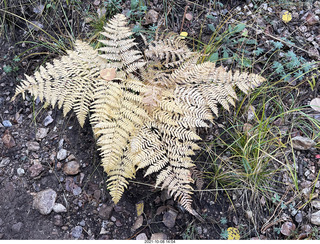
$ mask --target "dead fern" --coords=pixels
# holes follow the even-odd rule
[[[213,120],[213,115],[218,115],[218,104],[229,111],[230,104],[234,107],[237,96],[233,88],[236,86],[246,93],[252,88],[261,84],[265,80],[261,76],[253,74],[227,71],[221,67],[217,68],[212,62],[198,64],[199,54],[190,51],[183,40],[177,35],[170,33],[151,43],[145,51],[144,56],[136,49],[132,33],[128,27],[124,15],[118,14],[104,27],[105,31],[101,33],[105,39],[101,40],[102,48],[95,50],[85,42],[75,41],[75,51],[68,51],[67,55],[48,64],[35,73],[33,77],[28,76],[17,88],[13,99],[19,94],[28,91],[35,97],[39,97],[41,101],[45,100],[53,106],[63,107],[64,116],[73,109],[82,127],[90,110],[90,121],[99,147],[103,169],[108,175],[108,188],[114,202],[118,202],[128,184],[128,180],[135,177],[136,170],[145,168],[145,175],[157,174],[155,185],[164,188],[192,214],[198,216],[192,205],[193,182],[200,188],[202,184],[200,174],[191,158],[200,147],[195,143],[201,139],[196,132],[196,128],[205,127]]]

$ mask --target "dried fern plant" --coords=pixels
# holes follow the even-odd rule
[[[13,99],[19,94],[28,91],[32,95],[48,102],[53,106],[63,107],[64,115],[73,109],[81,126],[83,126],[90,110],[90,121],[99,146],[103,169],[108,175],[108,188],[114,202],[118,202],[128,184],[128,179],[134,178],[137,169],[146,169],[145,175],[157,173],[156,186],[167,188],[170,195],[180,202],[183,207],[193,215],[198,216],[192,205],[193,183],[199,174],[191,158],[200,147],[195,143],[201,139],[196,133],[196,128],[205,127],[213,120],[213,115],[218,115],[218,104],[229,111],[229,104],[235,105],[234,101],[237,97],[233,88],[236,86],[246,93],[252,88],[261,84],[265,79],[255,74],[226,71],[223,67],[216,68],[214,63],[208,62],[198,64],[199,54],[190,51],[183,40],[175,34],[170,33],[149,44],[144,54],[137,50],[124,15],[118,14],[104,27],[105,31],[101,33],[106,39],[100,41],[104,46],[97,50],[82,41],[75,41],[75,50],[68,51],[68,55],[47,64],[35,73],[33,77],[28,76],[17,89]],[[199,188],[202,184],[196,184]]]

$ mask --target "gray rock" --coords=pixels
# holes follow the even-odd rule
[[[73,237],[78,239],[79,237],[80,239],[83,229],[81,226],[75,226],[72,230],[72,235]]]
[[[45,126],[47,126],[53,122],[53,117],[52,119],[51,115],[49,115],[44,119],[43,124]]]
[[[80,164],[76,161],[71,161],[67,163],[66,163],[64,167],[63,168],[63,172],[67,175],[75,175],[79,173],[80,169]]]
[[[0,168],[3,167],[7,166],[10,162],[10,158],[8,157],[4,158],[0,161]]]
[[[36,135],[36,140],[38,140],[38,141],[46,137],[48,133],[49,129],[50,128],[38,128]]]
[[[140,234],[136,236],[136,240],[148,240],[148,239],[145,233],[140,233]]]
[[[316,143],[312,140],[306,137],[299,136],[295,136],[297,137],[292,138],[292,145],[294,149],[299,150],[308,150],[313,147]]]
[[[320,209],[320,199],[316,199],[318,200],[314,200],[311,202],[311,206],[317,209]]]
[[[57,194],[54,190],[50,189],[48,189],[38,192],[34,198],[33,202],[33,206],[34,208],[39,210],[40,213],[44,215],[48,215],[52,210],[54,206],[57,195]]]
[[[170,228],[174,227],[176,218],[177,216],[177,212],[173,210],[169,209],[171,210],[169,210],[165,213],[163,217],[163,221],[164,225],[168,227],[169,228]]]
[[[12,225],[11,229],[13,229],[11,230],[17,233],[20,232],[21,228],[22,228],[23,224],[22,222],[18,222],[18,223]]]
[[[26,143],[27,149],[30,151],[38,151],[40,148],[40,146],[38,142],[32,141],[30,141]]]
[[[150,240],[167,240],[168,239],[166,234],[162,233],[154,233],[153,235],[152,233]]]
[[[4,222],[3,221],[0,217],[0,226],[2,226]]]
[[[316,225],[320,225],[320,210],[316,212],[311,214],[311,218],[310,220],[312,224]]]
[[[57,213],[67,212],[67,210],[65,206],[59,203],[56,203],[53,207],[53,211]]]
[[[64,160],[67,156],[67,150],[65,149],[60,149],[57,154],[57,159],[61,161],[62,160]]]
[[[112,210],[113,210],[113,207],[111,206],[105,205],[107,204],[102,204],[99,210],[99,215],[102,219],[106,220],[110,218]]]

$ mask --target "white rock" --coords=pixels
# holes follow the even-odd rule
[[[25,174],[25,173],[24,169],[20,168],[18,168],[17,171],[18,176],[21,176]]]
[[[53,207],[53,211],[57,213],[67,212],[67,210],[65,206],[59,203],[56,203]]]

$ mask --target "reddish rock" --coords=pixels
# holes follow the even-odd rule
[[[28,169],[30,173],[31,178],[32,177],[35,177],[39,175],[43,170],[44,169],[42,165],[43,164],[37,163],[33,165]]]
[[[4,147],[11,148],[13,147],[17,145],[16,144],[14,140],[9,131],[10,130],[6,130],[4,133],[3,137],[2,138],[3,144],[6,146]]]

